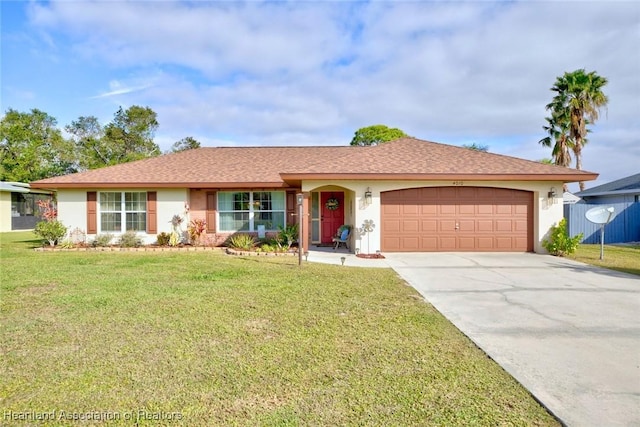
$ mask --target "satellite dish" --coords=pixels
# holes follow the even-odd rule
[[[585,217],[591,222],[596,224],[600,224],[602,225],[607,224],[613,219],[614,213],[614,207],[596,207],[589,210],[585,213]]]
[[[603,260],[604,256],[604,231],[605,225],[609,223],[613,219],[614,215],[614,207],[597,207],[590,209],[585,213],[585,217],[591,222],[600,225],[600,241],[601,247],[600,256],[600,260]]]

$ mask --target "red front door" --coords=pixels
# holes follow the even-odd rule
[[[320,196],[321,206],[321,242],[331,244],[333,238],[336,234],[339,227],[344,224],[344,192],[321,192],[321,198]],[[327,203],[331,201],[333,203]]]

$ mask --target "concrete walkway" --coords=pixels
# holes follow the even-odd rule
[[[498,253],[437,253],[385,254],[385,260],[370,260],[357,258],[352,254],[312,251],[308,261],[340,264],[340,255],[345,256],[345,265],[391,267],[454,324],[523,385],[554,414],[569,426],[640,426],[640,278],[547,255]]]

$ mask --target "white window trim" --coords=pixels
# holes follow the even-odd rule
[[[216,196],[217,198],[217,204],[218,208],[216,212],[216,221],[219,226],[219,232],[227,233],[238,232],[242,232],[246,233],[257,232],[257,228],[255,226],[255,213],[264,212],[279,213],[283,213],[283,220],[282,224],[276,224],[276,228],[264,230],[267,231],[277,231],[277,225],[286,226],[286,215],[287,211],[286,202],[286,192],[282,191],[254,190],[239,190],[235,191],[219,191]],[[269,193],[273,194],[277,193],[282,194],[284,203],[283,210],[254,210],[254,203],[253,194],[254,192],[263,193]],[[223,194],[246,193],[249,192],[249,210],[221,210],[220,195]],[[227,230],[222,228],[222,223],[220,217],[220,213],[245,213],[249,213],[249,230]]]
[[[97,196],[97,222],[97,230],[98,234],[103,233],[102,226],[102,213],[121,213],[120,225],[121,223],[120,231],[105,231],[105,233],[111,233],[122,234],[126,232],[126,213],[143,213],[146,217],[148,214],[148,208],[147,191],[100,191]],[[105,211],[102,210],[101,195],[103,193],[121,193],[120,207],[120,211],[113,211],[109,210]],[[138,210],[126,210],[126,200],[125,193],[140,193],[144,194],[145,207],[146,209],[142,211]],[[146,226],[148,226],[145,221],[145,230],[136,230],[136,233],[146,233]]]

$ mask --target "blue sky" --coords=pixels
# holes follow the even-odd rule
[[[56,117],[60,128],[81,116],[95,115],[103,123],[109,122],[119,106],[147,105],[157,112],[160,126],[155,139],[164,150],[183,137],[192,136],[207,146],[250,145],[347,145],[358,128],[379,123],[398,128],[418,138],[458,145],[474,142],[488,146],[492,152],[536,160],[551,154],[536,142],[544,136],[542,128],[555,77],[582,67],[608,78],[609,106],[594,127],[584,154],[583,168],[602,174],[592,186],[640,172],[640,2],[490,2],[241,2],[99,1],[21,2],[1,1],[1,108],[25,111],[36,107]]]

